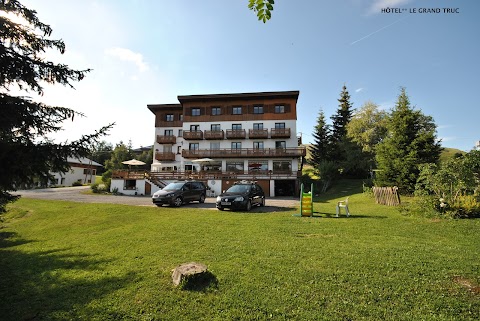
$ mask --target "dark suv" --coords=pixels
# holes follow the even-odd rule
[[[195,181],[178,181],[169,184],[162,189],[153,194],[152,199],[153,203],[158,206],[162,206],[163,204],[167,204],[178,207],[185,203],[188,203],[192,201],[197,201],[204,204],[206,195],[206,187],[203,182]]]
[[[241,209],[248,211],[254,206],[265,206],[265,195],[263,190],[258,184],[254,183],[237,183],[231,187],[219,196],[217,197],[216,202],[216,206],[218,210],[223,210],[227,208],[234,210]]]

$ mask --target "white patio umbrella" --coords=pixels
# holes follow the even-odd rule
[[[135,166],[139,166],[147,164],[139,160],[133,159],[130,160],[122,162],[122,164],[125,164],[129,166],[130,169],[132,165]]]
[[[214,160],[210,158],[200,158],[202,159],[198,159],[192,160],[193,163],[206,164],[210,164],[208,163],[214,162]]]

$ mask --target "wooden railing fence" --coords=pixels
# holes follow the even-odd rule
[[[394,186],[396,187],[373,187],[373,193],[377,204],[392,206],[396,206],[400,205],[400,196],[398,192],[398,187]]]

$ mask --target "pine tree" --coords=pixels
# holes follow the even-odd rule
[[[332,142],[335,144],[342,141],[347,135],[347,125],[350,121],[352,117],[353,110],[352,109],[352,105],[350,101],[350,96],[346,86],[344,84],[342,91],[338,100],[339,104],[336,114],[331,117],[332,123]]]
[[[310,157],[309,162],[312,166],[317,167],[322,161],[329,160],[330,154],[330,136],[331,132],[330,125],[326,124],[325,117],[323,110],[321,110],[317,119],[317,123],[315,127],[312,135],[314,139],[313,143],[310,147]]]
[[[45,60],[41,55],[49,49],[57,50],[63,54],[66,46],[62,40],[52,40],[48,38],[53,30],[37,18],[36,11],[27,8],[16,0],[0,0],[0,33],[0,200],[0,212],[4,211],[6,204],[18,199],[7,192],[16,190],[19,186],[32,183],[35,177],[45,181],[51,177],[50,172],[67,172],[69,168],[66,157],[87,157],[91,147],[113,124],[104,127],[92,134],[85,135],[72,142],[56,143],[47,138],[49,134],[61,131],[61,122],[83,115],[69,108],[49,106],[32,100],[26,96],[15,96],[10,93],[16,86],[27,95],[33,92],[43,95],[43,84],[60,84],[73,88],[71,83],[82,80],[89,70],[74,70],[65,65]],[[26,23],[16,23],[9,19],[8,15],[15,15],[24,19]]]
[[[410,105],[410,101],[405,88],[401,88],[396,105],[390,115],[387,126],[388,132],[387,137],[376,147],[376,156],[377,166],[380,171],[377,173],[376,184],[378,185],[395,186],[399,187],[400,191],[406,193],[413,193],[419,172],[419,165],[426,163],[437,163],[442,149],[436,135],[436,126],[432,117],[424,115],[421,111],[413,109]]]

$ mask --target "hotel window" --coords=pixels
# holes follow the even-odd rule
[[[232,130],[241,130],[242,128],[242,124],[232,124]]]
[[[192,151],[198,151],[199,149],[199,143],[190,143],[189,146],[189,150]]]
[[[237,107],[233,107],[232,110],[232,114],[235,115],[242,115],[242,107],[240,106],[235,106]]]
[[[178,135],[179,137],[183,137],[183,130],[181,129],[178,130]]]
[[[220,124],[211,124],[211,131],[221,131],[221,127]]]
[[[200,108],[192,108],[192,116],[200,116]]]
[[[190,125],[190,131],[199,131],[200,129],[200,125]]]
[[[262,114],[264,113],[263,106],[254,106],[253,109],[253,113],[256,114]]]
[[[210,145],[210,150],[219,150],[220,148],[220,142],[211,142]]]
[[[268,161],[249,161],[248,163],[248,167],[249,171],[267,171],[268,169]]]
[[[277,113],[285,113],[285,106],[283,105],[275,105],[275,107],[274,112]]]
[[[285,123],[275,123],[275,129],[285,129]]]
[[[164,145],[163,148],[163,152],[168,153],[172,153],[172,145]]]
[[[286,147],[286,141],[276,141],[275,144],[275,148],[278,149],[285,149]]]
[[[287,161],[273,161],[273,169],[274,171],[291,172],[291,162]]]
[[[263,150],[264,148],[264,142],[262,141],[258,141],[260,142],[253,142],[253,148],[257,150],[260,150],[258,149]]]
[[[244,162],[231,162],[227,161],[226,164],[226,169],[227,171],[238,172],[243,172],[244,168]]]
[[[173,130],[165,130],[164,133],[165,136],[173,136]]]
[[[212,107],[211,114],[212,115],[221,115],[221,108],[219,107]]]
[[[181,146],[177,146],[177,154],[181,154],[182,147]]]
[[[253,125],[253,129],[256,130],[262,130],[263,128],[263,123],[254,123]]]
[[[166,121],[174,121],[174,115],[172,114],[166,114]]]
[[[242,148],[242,143],[240,142],[232,142],[231,145],[231,149],[234,150],[238,150]]]
[[[179,120],[182,121],[183,121],[183,114],[180,114],[179,116]]]

